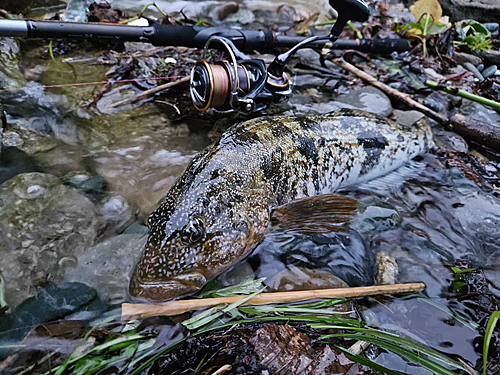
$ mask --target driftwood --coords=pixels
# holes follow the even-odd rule
[[[454,131],[468,140],[476,142],[491,148],[500,152],[500,144],[499,127],[494,125],[475,120],[470,119],[458,114],[453,116],[449,119],[416,101],[408,94],[402,93],[379,81],[374,77],[342,59],[338,58],[333,60],[334,63],[385,92],[387,94],[405,103],[409,106],[423,113],[448,129]]]
[[[407,284],[383,285],[375,286],[347,288],[311,290],[303,291],[283,292],[263,293],[254,297],[247,301],[244,305],[258,305],[287,303],[316,299],[339,298],[370,296],[384,294],[392,294],[422,291],[426,285],[422,283],[409,283]],[[132,304],[126,303],[122,304],[122,319],[139,318],[143,318],[162,315],[165,316],[172,316],[195,310],[201,310],[224,304],[231,304],[245,298],[245,296],[196,299],[147,304]]]
[[[132,98],[127,99],[111,104],[111,107],[114,108],[118,106],[128,104],[135,103],[141,100],[147,99],[164,90],[178,85],[189,81],[191,77],[187,76],[178,80],[164,84],[143,92],[137,95]]]

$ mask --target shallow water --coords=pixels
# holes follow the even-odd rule
[[[434,154],[427,154],[386,177],[342,192],[360,201],[358,213],[346,231],[306,236],[292,232],[270,232],[248,258],[220,278],[221,284],[234,283],[246,277],[265,277],[280,285],[275,275],[285,278],[289,269],[322,270],[337,276],[353,286],[375,284],[376,278],[375,255],[382,251],[395,258],[399,268],[398,282],[424,282],[427,288],[421,298],[411,297],[365,299],[362,316],[371,324],[423,342],[440,351],[463,358],[474,366],[479,357],[477,349],[478,332],[453,319],[445,312],[453,275],[449,267],[462,260],[485,270],[491,292],[500,298],[500,198],[465,177],[459,169],[446,167],[444,158]],[[90,100],[96,89],[44,88],[40,85],[100,80],[107,69],[99,65],[75,64],[68,68],[60,59],[55,63],[31,56],[24,56],[23,65],[29,69],[39,64],[45,67],[37,81],[29,83],[27,89],[14,93],[0,93],[9,125],[4,136],[24,153],[8,163],[0,172],[13,174],[27,172],[26,164],[37,171],[58,176],[63,182],[72,177],[82,181],[98,177],[105,182],[105,187],[80,193],[95,206],[95,219],[90,242],[78,242],[79,256],[60,254],[48,278],[53,282],[78,281],[95,288],[106,305],[116,305],[128,299],[127,290],[130,271],[141,251],[145,238],[143,221],[197,152],[210,143],[209,133],[214,120],[204,114],[178,119],[160,103],[129,106],[114,110],[108,105],[138,90],[126,85],[105,94],[91,110],[79,108],[78,102]],[[43,285],[40,269],[44,263],[35,264],[36,253],[29,239],[20,246],[5,241],[0,251],[20,253],[13,268],[33,283],[22,298],[33,295],[37,285]],[[377,359],[383,364],[394,369],[416,374],[427,373],[400,360],[396,356],[385,353]],[[184,331],[167,319],[162,319],[161,342],[170,343],[182,335]],[[2,272],[7,286],[7,301],[13,301],[15,277],[4,268]],[[453,307],[471,319],[474,312],[456,303]],[[441,309],[425,301],[427,297],[440,304]],[[251,1],[244,4],[261,7],[262,2]],[[24,86],[23,75],[19,71],[18,84]],[[41,246],[36,250],[44,254],[52,254]],[[76,247],[69,236],[63,242]],[[317,279],[319,284],[325,280],[323,272]],[[168,10],[168,3],[157,3]],[[315,278],[305,273],[308,282]],[[129,5],[136,9],[140,2]],[[179,2],[170,4],[178,9]]]

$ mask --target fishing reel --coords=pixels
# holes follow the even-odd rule
[[[235,110],[247,114],[265,109],[272,103],[277,103],[291,96],[293,87],[292,83],[284,71],[287,62],[297,50],[313,42],[324,41],[335,42],[349,20],[362,22],[367,20],[369,15],[369,8],[363,0],[330,0],[330,5],[337,10],[338,15],[337,20],[329,35],[315,36],[305,39],[286,52],[277,56],[268,67],[263,60],[250,58],[237,49],[230,39],[219,36],[212,36],[205,45],[204,52],[204,58],[197,62],[191,72],[190,85],[191,98],[196,109],[203,111],[212,108],[220,111]],[[212,44],[217,44],[229,54],[229,59],[213,63],[209,63],[205,60],[208,50]]]
[[[191,72],[190,85],[191,98],[196,109],[202,111],[212,108],[220,111],[233,110],[245,113],[260,111],[266,108],[272,103],[276,103],[292,95],[292,85],[286,73],[279,77],[275,77],[269,74],[267,66],[263,60],[250,58],[237,49],[229,39],[217,36],[212,36],[205,45],[203,59],[198,60]],[[208,64],[206,59],[208,50],[212,44],[216,44],[228,53],[230,59]]]

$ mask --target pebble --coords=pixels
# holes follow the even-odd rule
[[[499,35],[499,30],[500,26],[499,23],[492,22],[494,23],[484,23],[483,25],[490,31],[492,36],[496,36]]]
[[[498,69],[497,65],[491,65],[482,72],[483,76],[486,78],[488,78],[492,76],[496,73]]]
[[[479,64],[477,67],[478,71],[482,73],[484,69],[484,64]]]
[[[474,55],[460,52],[455,52],[454,55],[454,59],[458,64],[463,65],[466,63],[469,63],[475,66],[477,66],[482,63],[482,59],[481,58]]]
[[[475,77],[482,81],[483,79],[484,81],[484,77],[473,64],[469,62],[466,62],[461,65],[469,71],[473,73]]]
[[[386,117],[390,116],[393,110],[393,108],[390,99],[380,90],[371,86],[362,87],[340,96],[333,103],[337,105],[341,108],[352,108],[359,109],[377,114]]]

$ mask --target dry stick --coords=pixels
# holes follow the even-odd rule
[[[410,283],[406,284],[380,285],[376,286],[314,290],[285,292],[263,293],[254,297],[243,305],[258,305],[286,303],[315,299],[358,297],[385,294],[392,294],[414,292],[423,290],[426,284],[420,283]],[[169,302],[148,304],[132,304],[126,303],[122,304],[122,318],[143,318],[162,315],[167,316],[172,316],[181,314],[189,311],[207,309],[222,304],[231,304],[246,297],[247,296],[236,296],[232,297],[226,297],[173,301]]]
[[[164,90],[178,85],[189,81],[191,77],[187,76],[176,81],[167,83],[145,91],[139,94],[132,98],[127,99],[111,104],[111,107],[114,108],[121,105],[138,102],[138,101],[146,99]]]
[[[408,105],[418,110],[443,125],[447,129],[452,130],[469,140],[491,148],[500,152],[500,135],[497,126],[487,123],[467,118],[459,114],[454,115],[449,119],[445,117],[412,99],[408,94],[402,93],[386,85],[367,73],[348,63],[344,60],[339,58],[332,60],[335,64],[354,74],[390,95],[402,101]]]

